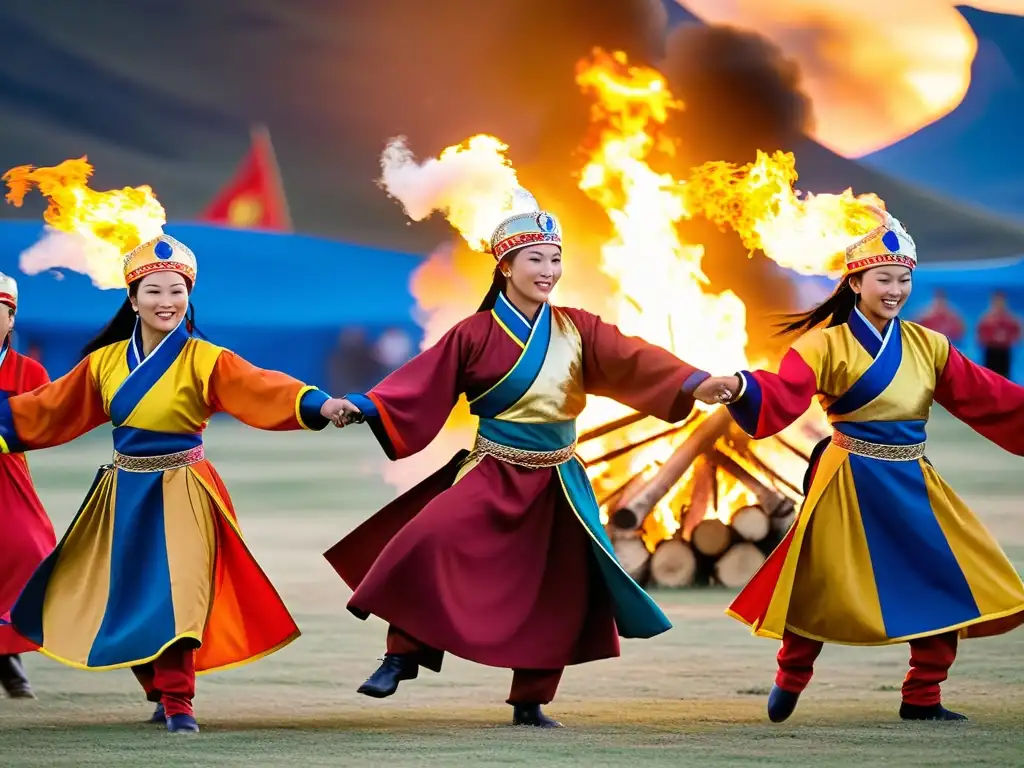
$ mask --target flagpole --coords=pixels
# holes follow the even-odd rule
[[[282,176],[270,135],[269,129],[261,122],[250,126],[251,143],[255,146],[258,141],[265,142],[268,153],[274,184],[283,208],[283,213],[286,227],[290,231],[294,231],[287,198],[283,184]]]

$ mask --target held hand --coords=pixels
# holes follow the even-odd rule
[[[740,377],[734,376],[710,377],[696,387],[693,393],[694,398],[708,404],[721,404],[731,402],[739,392],[741,385]]]
[[[363,415],[357,407],[345,398],[332,398],[324,403],[321,409],[321,415],[330,420],[336,427],[341,428],[351,423],[361,423],[363,420]]]

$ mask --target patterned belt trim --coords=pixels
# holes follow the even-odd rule
[[[893,445],[873,443],[848,436],[836,430],[832,436],[832,443],[853,454],[864,457],[888,461],[909,461],[921,459],[925,456],[926,442],[908,445]]]
[[[529,468],[542,468],[558,466],[572,459],[575,454],[576,442],[564,448],[553,451],[531,451],[514,448],[491,441],[477,434],[474,452],[479,454],[491,456],[501,461]]]
[[[204,460],[205,456],[204,446],[200,445],[190,449],[169,454],[145,457],[130,456],[114,451],[113,458],[113,465],[119,469],[130,472],[161,472],[180,468],[194,464]]]

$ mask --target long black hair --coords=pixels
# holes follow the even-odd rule
[[[500,265],[496,265],[493,272],[492,283],[484,297],[477,311],[479,312],[492,310],[495,306],[499,294],[505,290],[507,286],[507,280],[500,269]]]
[[[833,327],[846,323],[857,304],[857,295],[853,290],[850,284],[850,277],[846,277],[829,297],[815,308],[803,313],[794,313],[782,315],[782,320],[778,325],[780,335],[794,334],[807,331],[827,322],[826,327]]]
[[[142,277],[128,285],[128,296],[109,323],[82,348],[81,355],[82,359],[101,348],[117,342],[127,340],[132,336],[138,316],[132,306],[131,299],[136,298]],[[195,309],[190,300],[185,319],[186,329],[190,334],[199,332],[195,324]],[[192,288],[192,283],[186,278],[187,291],[191,296]]]

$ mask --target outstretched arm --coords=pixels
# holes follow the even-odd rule
[[[308,386],[282,372],[258,368],[229,350],[223,350],[218,357],[207,384],[207,400],[212,410],[227,413],[249,426],[263,430],[282,431],[303,429],[320,431],[339,416],[341,404],[340,399],[334,399],[316,387]]]
[[[457,325],[436,343],[397,369],[366,393],[345,395],[350,405],[343,406],[349,417],[357,414],[366,422],[389,459],[396,460],[412,455],[427,447],[444,426],[462,391],[460,372],[464,369],[469,350],[469,339],[462,325]]]
[[[937,381],[934,400],[981,435],[1008,451],[1017,455],[1024,455],[1024,388],[969,360],[954,346],[950,344],[948,356]]]
[[[692,410],[699,385],[709,378],[709,374],[683,361],[667,350],[635,337],[625,335],[615,326],[605,322],[595,315],[578,309],[565,309],[580,333],[583,345],[583,372],[586,391],[590,394],[612,398],[637,411],[673,423],[686,418]]]
[[[10,397],[0,395],[0,447],[3,453],[14,453],[56,446],[70,441],[106,422],[108,418],[91,366],[91,358],[87,357],[66,375],[52,382],[41,384],[30,391]]]
[[[826,338],[820,332],[812,331],[799,339],[783,358],[777,374],[762,370],[739,372],[732,384],[739,390],[727,406],[737,424],[754,439],[762,439],[783,431],[805,413],[818,390],[818,378],[827,354]]]

